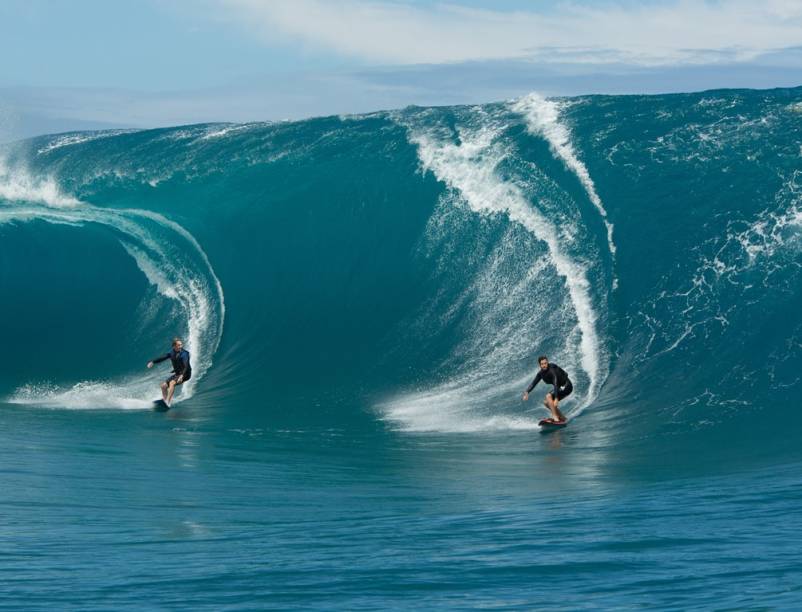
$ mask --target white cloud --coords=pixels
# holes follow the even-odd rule
[[[530,58],[542,61],[577,63],[623,63],[650,66],[751,60],[765,53],[786,48],[802,46],[802,0],[674,0],[658,3],[568,1],[545,11],[504,11],[470,8],[449,2],[425,6],[385,0],[216,0],[235,20],[267,42],[290,39],[317,51],[330,52],[376,64],[404,64],[441,63],[512,58]]]

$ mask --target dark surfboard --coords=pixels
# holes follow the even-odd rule
[[[550,418],[541,420],[538,424],[541,429],[543,433],[556,430],[561,429],[567,426],[567,421],[555,421]]]
[[[163,399],[153,401],[153,407],[155,411],[160,412],[166,412],[171,408],[164,401]]]

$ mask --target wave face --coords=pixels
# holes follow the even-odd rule
[[[0,261],[3,287],[2,334],[8,346],[0,364],[0,391],[8,401],[77,408],[146,406],[162,372],[144,373],[143,362],[168,348],[171,335],[186,336],[196,374],[182,397],[202,405],[242,405],[273,418],[323,419],[315,407],[323,398],[360,397],[374,418],[404,430],[469,431],[534,428],[543,411],[518,400],[542,352],[569,371],[576,391],[564,406],[603,433],[616,415],[643,441],[690,431],[726,433],[778,416],[797,424],[802,346],[800,275],[802,264],[802,89],[546,100],[534,94],[512,102],[472,107],[428,108],[277,124],[206,125],[157,130],[71,134],[33,139],[5,148],[0,166]]]

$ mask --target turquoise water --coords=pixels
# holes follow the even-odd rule
[[[537,96],[476,107],[426,108],[291,123],[193,126],[143,131],[80,133],[37,138],[5,147],[0,158],[0,457],[1,607],[79,609],[384,609],[391,608],[598,609],[642,607],[728,609],[799,608],[802,583],[799,467],[802,232],[802,89],[545,100]],[[541,386],[527,405],[519,400],[541,352],[569,371],[576,391],[563,405],[572,423],[559,432],[539,433]],[[168,368],[143,368],[179,333],[193,355],[194,376],[166,415],[149,409]]]

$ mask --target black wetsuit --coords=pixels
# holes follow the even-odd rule
[[[544,383],[553,385],[552,397],[561,400],[571,394],[573,387],[571,382],[566,372],[554,363],[550,363],[545,371],[540,369],[533,381],[527,389],[527,393],[531,393],[535,386],[542,380]]]
[[[155,365],[170,358],[173,368],[173,376],[169,377],[166,382],[175,381],[178,377],[182,377],[182,382],[188,381],[191,377],[192,371],[190,361],[190,356],[188,351],[183,349],[179,351],[172,350],[166,354],[152,360]]]

